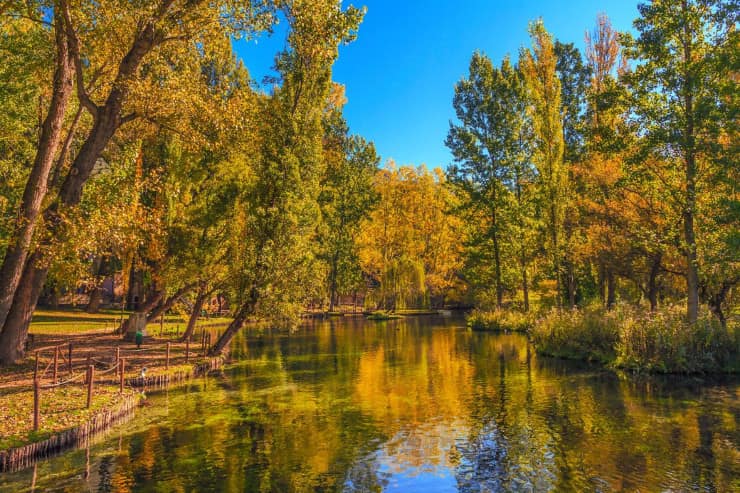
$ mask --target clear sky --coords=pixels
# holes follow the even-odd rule
[[[373,141],[384,162],[391,157],[399,164],[425,164],[430,167],[447,166],[453,159],[444,144],[450,120],[454,118],[452,99],[455,83],[466,75],[470,57],[476,49],[483,51],[497,64],[507,52],[516,60],[520,47],[529,45],[527,26],[530,20],[542,17],[548,30],[563,42],[574,42],[582,50],[585,31],[593,28],[597,14],[603,12],[610,16],[615,30],[630,30],[637,15],[637,0],[528,0],[510,1],[488,0],[369,0],[349,2],[343,4],[366,5],[368,10],[356,41],[340,49],[340,56],[334,68],[334,79],[346,86],[347,103],[344,113],[352,131]],[[236,43],[237,52],[257,81],[272,73],[274,54],[284,47],[285,30],[281,27],[270,37],[262,37],[255,41]]]

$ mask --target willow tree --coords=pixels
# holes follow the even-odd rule
[[[455,197],[445,181],[445,176],[441,169],[429,170],[424,166],[415,167],[407,166],[396,167],[392,161],[376,174],[374,186],[380,198],[377,206],[362,226],[359,254],[363,270],[374,282],[377,288],[368,297],[380,308],[392,310],[405,308],[410,306],[427,308],[444,304],[448,293],[456,287],[456,277],[462,265],[460,251],[462,235],[460,219],[448,213],[456,206]]]
[[[146,1],[133,7],[129,1],[112,0],[80,5],[61,0],[48,7],[45,2],[23,7],[23,15],[35,16],[43,25],[50,16],[56,53],[53,97],[46,112],[38,153],[30,174],[21,208],[23,218],[8,244],[0,273],[0,360],[5,365],[22,356],[28,325],[51,264],[49,245],[66,236],[66,216],[79,206],[83,191],[97,162],[121,127],[132,123],[157,121],[175,112],[182,103],[174,99],[192,80],[177,79],[183,55],[200,52],[214,40],[221,40],[229,33],[241,35],[265,28],[271,20],[271,5],[263,1],[239,2],[227,0],[216,2],[194,2],[183,0]],[[65,142],[77,139],[74,157],[57,160],[59,184],[47,198],[48,179],[66,129]],[[72,97],[72,89],[77,102],[91,123],[77,136],[75,125],[64,126],[63,116]],[[36,232],[41,214],[43,221],[43,230]],[[38,236],[38,246],[32,248],[34,233]],[[42,214],[41,203],[48,204]]]
[[[682,177],[676,187],[659,175],[666,193],[677,198],[682,219],[682,242],[680,247],[685,259],[687,298],[687,317],[690,322],[697,321],[704,264],[700,264],[698,232],[704,231],[703,225],[696,222],[703,214],[716,215],[731,211],[734,206],[732,202],[716,203],[725,210],[704,211],[702,198],[707,184],[719,183],[737,167],[737,154],[731,143],[736,140],[737,90],[738,2],[734,0],[657,0],[637,6],[641,16],[634,23],[638,35],[636,39],[626,38],[629,57],[635,60],[634,70],[626,79],[634,96],[634,120],[638,125],[646,153],[666,164],[669,169]],[[729,269],[727,281],[737,274],[737,261],[726,265]]]
[[[561,85],[557,72],[558,59],[555,52],[552,36],[547,32],[541,20],[530,24],[529,30],[533,48],[521,50],[520,59],[520,67],[526,83],[528,96],[531,103],[530,110],[533,133],[534,151],[532,159],[537,169],[543,205],[546,211],[546,228],[549,241],[548,249],[557,288],[557,301],[561,305],[561,288],[562,236],[568,176],[563,164],[564,143],[561,113]]]
[[[330,94],[332,66],[338,55],[338,45],[353,41],[364,12],[351,6],[343,11],[338,0],[305,1],[288,2],[282,7],[289,24],[288,47],[278,58],[276,64],[280,77],[280,85],[274,86],[272,96],[262,96],[258,113],[262,125],[254,142],[244,143],[245,160],[251,167],[238,178],[240,191],[235,201],[233,240],[231,247],[231,264],[234,270],[232,291],[235,318],[210,350],[212,354],[222,353],[243,326],[247,318],[265,318],[273,321],[294,319],[320,277],[315,275],[315,249],[312,243],[320,216],[318,201],[320,179],[324,169],[322,116]]]

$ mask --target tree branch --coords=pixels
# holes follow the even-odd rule
[[[84,74],[80,54],[79,43],[79,39],[76,32],[73,27],[68,3],[63,1],[63,12],[65,23],[66,31],[68,35],[70,50],[74,60],[76,79],[77,93],[80,104],[91,113],[94,119],[98,119],[98,107],[89,96],[84,83]]]

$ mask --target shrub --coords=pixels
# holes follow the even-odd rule
[[[725,329],[715,317],[708,314],[702,315],[696,323],[690,325],[686,320],[682,308],[675,307],[661,310],[656,313],[649,313],[626,321],[620,329],[620,340],[617,346],[616,366],[631,370],[676,373],[690,373],[738,371],[738,359],[740,352],[737,323],[732,323]]]
[[[531,314],[510,310],[482,310],[476,309],[469,314],[466,319],[468,325],[472,330],[489,331],[504,331],[506,330],[523,332],[528,330],[533,324],[534,319]]]
[[[607,363],[614,359],[616,345],[619,339],[619,328],[624,318],[628,316],[626,309],[621,308],[608,312],[599,309],[591,308],[580,310],[552,310],[539,320],[530,332],[532,340],[537,350],[541,354],[570,359],[580,359]]]

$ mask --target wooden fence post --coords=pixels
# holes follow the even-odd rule
[[[59,350],[59,346],[56,346],[55,349],[53,364],[53,383],[56,384],[58,380],[57,378],[58,376],[58,366]]]
[[[187,337],[186,339],[185,358],[185,359],[186,364],[189,360],[189,353],[190,337]]]
[[[120,347],[117,346],[116,348],[115,359],[115,363],[118,363],[120,360]]]
[[[35,362],[34,375],[34,379],[35,381],[38,377],[39,363],[39,350],[35,351]]]
[[[91,407],[93,388],[94,374],[95,368],[93,364],[88,367],[88,374],[87,397],[87,408],[89,409]]]
[[[39,427],[40,413],[40,384],[39,380],[35,378],[34,381],[34,394],[33,427],[33,431],[38,431]]]
[[[73,372],[72,361],[73,349],[73,345],[70,341],[68,348],[68,368],[70,376],[71,378]]]
[[[169,370],[170,352],[170,344],[172,344],[168,341],[166,345],[166,368],[167,372]]]
[[[123,393],[125,377],[125,358],[123,358],[119,360],[120,367],[119,369],[120,373],[119,386],[119,393]]]

